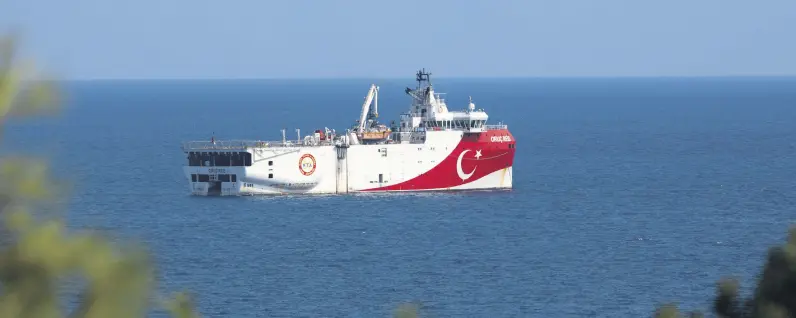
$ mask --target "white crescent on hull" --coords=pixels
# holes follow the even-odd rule
[[[465,174],[462,168],[462,160],[464,156],[466,153],[472,151],[468,149],[460,153],[457,160],[457,173],[460,179],[465,180],[469,179],[475,172],[475,170],[477,167],[473,169],[470,173]]]

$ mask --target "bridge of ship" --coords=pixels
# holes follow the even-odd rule
[[[449,131],[458,131],[475,132],[495,130],[507,130],[508,126],[504,124],[486,125],[482,124],[479,126],[473,122],[473,126],[470,125],[470,122],[466,121],[436,121],[430,125],[425,128],[426,131],[442,130]],[[441,123],[438,125],[435,123]]]
[[[507,130],[509,125],[501,124],[482,125],[474,127],[469,125],[468,121],[448,121],[446,122],[442,122],[439,126],[430,124],[427,126],[422,123],[420,127],[401,129],[400,132],[415,132],[438,131],[456,131],[475,132],[497,130]]]

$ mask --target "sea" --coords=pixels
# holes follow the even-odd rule
[[[342,131],[355,124],[370,83],[380,85],[379,115],[384,124],[394,120],[410,106],[404,87],[415,87],[414,79],[115,80],[63,81],[62,109],[57,116],[14,121],[4,126],[2,151],[39,156],[49,161],[53,176],[71,185],[65,215],[71,229],[97,229],[147,245],[154,255],[160,293],[190,290],[203,317],[389,317],[400,304],[417,304],[421,317],[649,317],[661,304],[676,303],[681,309],[710,311],[718,279],[736,276],[747,296],[755,284],[770,247],[785,242],[789,226],[796,224],[796,78],[778,77],[709,78],[536,78],[432,79],[437,91],[445,93],[449,109],[465,109],[470,96],[477,107],[487,110],[490,124],[506,123],[517,141],[512,191],[436,193],[211,198],[190,196],[182,167],[187,161],[180,147],[183,141],[219,139],[280,140],[282,128],[290,139],[327,127]]]

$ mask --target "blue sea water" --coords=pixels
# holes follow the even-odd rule
[[[687,309],[709,310],[717,280],[727,275],[736,275],[747,288],[754,283],[768,247],[782,242],[796,216],[796,78],[675,78],[667,79],[436,79],[437,90],[448,93],[449,108],[465,108],[469,96],[489,113],[491,123],[506,122],[518,142],[512,192],[357,195],[301,197],[198,198],[189,196],[181,167],[186,160],[180,150],[181,141],[237,138],[280,139],[283,127],[292,139],[297,127],[304,133],[326,126],[341,130],[354,123],[371,80],[90,81],[65,83],[65,108],[60,117],[12,124],[6,128],[3,147],[8,151],[25,151],[50,158],[55,173],[74,185],[67,212],[70,226],[105,229],[147,243],[155,255],[163,292],[187,289],[194,293],[199,310],[206,317],[386,317],[401,303],[418,302],[425,317],[638,317],[651,315],[657,305],[673,301]],[[409,107],[402,88],[415,85],[411,78],[379,80],[381,120],[388,122]]]

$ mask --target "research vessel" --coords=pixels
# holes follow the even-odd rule
[[[431,191],[512,189],[512,173],[516,142],[506,124],[489,125],[486,111],[476,108],[471,97],[468,106],[460,110],[449,110],[442,93],[435,92],[429,74],[421,69],[416,75],[417,85],[414,89],[407,87],[405,92],[411,99],[408,111],[400,115],[400,122],[387,125],[379,122],[378,103],[379,87],[372,83],[362,106],[360,116],[355,125],[338,134],[336,130],[327,128],[318,129],[302,138],[299,129],[295,140],[288,140],[283,129],[281,141],[247,140],[216,140],[214,136],[209,140],[184,142],[181,148],[187,157],[183,168],[191,194],[205,196],[226,196],[266,194],[338,194],[364,192]]]

